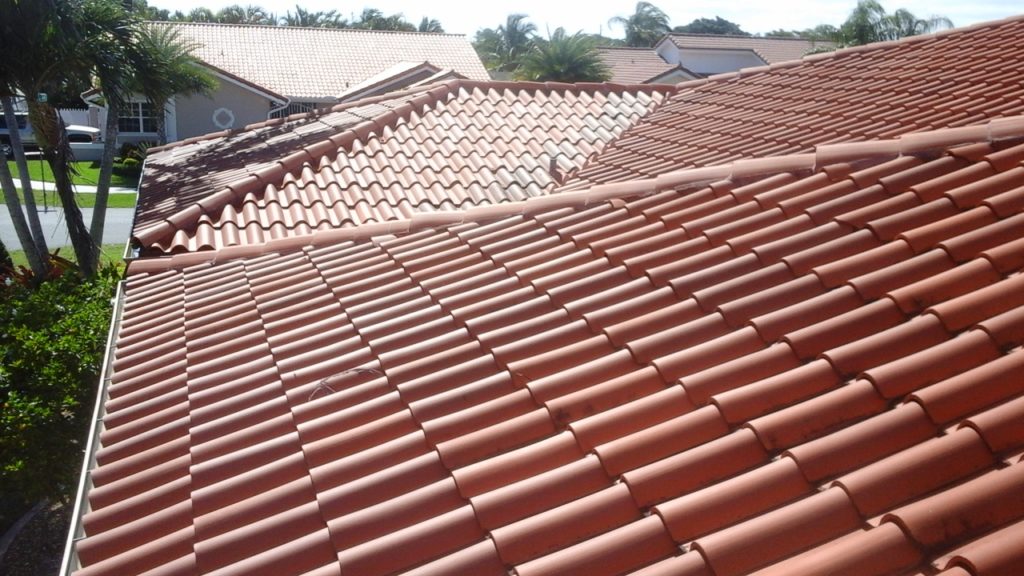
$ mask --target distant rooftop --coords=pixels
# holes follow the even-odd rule
[[[429,62],[439,68],[450,69],[470,79],[485,80],[490,79],[470,42],[464,35],[427,33],[223,24],[153,22],[153,26],[174,26],[184,39],[197,43],[196,56],[208,64],[270,90],[297,100],[331,101],[352,86],[401,62]]]
[[[826,41],[818,41],[800,38],[763,37],[724,35],[685,34],[673,33],[666,37],[680,48],[692,48],[749,49],[753,51],[769,64],[798,59],[819,48],[835,49],[837,44]]]
[[[699,76],[681,67],[667,62],[658,55],[653,49],[647,48],[617,47],[598,47],[597,51],[603,63],[608,67],[612,74],[610,81],[620,83],[647,83],[678,70],[694,79]]]

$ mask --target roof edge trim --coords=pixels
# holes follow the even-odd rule
[[[66,576],[78,569],[78,558],[76,542],[80,539],[83,526],[83,520],[89,506],[86,489],[90,483],[90,472],[96,465],[96,453],[99,446],[103,414],[113,368],[115,336],[119,330],[124,307],[125,293],[125,280],[120,280],[117,285],[98,386],[87,440],[73,509],[59,572],[60,576]]]

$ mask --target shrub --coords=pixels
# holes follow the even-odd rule
[[[71,272],[43,282],[37,287],[15,283],[0,285],[0,493],[18,496],[28,503],[42,498],[65,499],[73,497],[102,361],[114,290],[118,277],[117,268],[109,267],[99,271],[93,280],[86,280]]]
[[[145,157],[150,147],[154,146],[154,143],[150,142],[126,142],[121,145],[119,152],[122,164],[128,160],[135,160],[140,163]]]
[[[2,279],[5,271],[13,270],[14,266],[12,259],[4,244],[0,241],[0,279]]]

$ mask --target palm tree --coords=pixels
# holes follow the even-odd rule
[[[235,4],[223,8],[216,13],[216,21],[221,23],[238,24],[265,25],[271,25],[276,23],[276,19],[273,15],[269,14],[262,8],[258,6],[252,5],[243,6]]]
[[[662,10],[647,2],[641,1],[636,4],[635,13],[627,18],[619,16],[609,19],[609,25],[621,25],[625,30],[625,41],[628,46],[637,47],[651,47],[666,34],[670,31],[668,16]]]
[[[25,58],[0,58],[0,106],[3,110],[5,124],[10,127],[8,139],[19,173],[26,210],[22,211],[13,179],[9,171],[6,158],[0,158],[0,182],[10,216],[20,243],[35,277],[44,278],[48,269],[47,246],[37,211],[26,159],[15,114],[15,98],[21,98],[20,81],[28,72]],[[43,33],[41,26],[45,21],[43,4],[26,6],[11,2],[0,2],[0,54],[22,54],[35,38]]]
[[[31,2],[0,1],[0,20],[3,24],[3,53],[18,54],[19,58],[7,58],[4,66],[5,84],[30,97],[26,98],[30,120],[43,158],[49,163],[54,176],[56,191],[62,204],[69,236],[82,272],[90,276],[95,273],[98,263],[98,247],[91,239],[75,200],[71,179],[71,151],[60,115],[47,100],[30,95],[57,93],[66,79],[92,71],[101,74],[105,71],[128,66],[127,51],[133,40],[133,19],[120,3],[103,0],[35,0]],[[107,76],[108,91],[123,87],[115,73]]]
[[[348,27],[348,22],[343,18],[334,10],[325,12],[321,11],[313,12],[296,5],[296,10],[294,14],[289,10],[279,21],[280,24],[286,26],[321,28],[343,28]]]
[[[218,17],[208,8],[204,7],[197,7],[189,12],[185,17],[188,22],[197,22],[201,23],[216,22]]]
[[[928,18],[919,18],[904,8],[896,10],[893,14],[887,15],[883,22],[883,30],[881,36],[887,40],[894,40],[904,37],[930,33],[937,30],[951,28],[955,25],[949,18],[941,16],[932,16]]]
[[[132,85],[135,90],[145,95],[156,111],[157,132],[160,145],[166,143],[166,129],[163,111],[172,97],[176,95],[187,96],[212,93],[218,86],[217,80],[192,53],[200,45],[183,40],[177,29],[169,26],[144,26],[139,27],[139,42],[140,50],[133,63],[134,76]]]
[[[604,81],[610,77],[610,71],[605,67],[596,50],[592,39],[580,31],[570,36],[561,28],[557,28],[549,39],[538,39],[533,48],[522,59],[522,63],[516,74],[519,78],[524,80],[565,82]]]
[[[153,26],[143,25],[138,28],[138,41],[130,54],[131,68],[130,86],[133,91],[143,93],[156,112],[158,143],[166,144],[165,110],[170,99],[176,95],[210,94],[217,86],[217,80],[199,62],[191,53],[197,47],[182,40],[177,29],[167,26]],[[123,90],[107,90],[103,77],[123,72],[104,70],[99,75],[107,103],[107,115],[105,129],[104,149],[98,181],[90,233],[95,243],[101,243],[104,229],[106,210],[118,129],[118,112],[127,103]]]
[[[121,39],[101,35],[97,38],[93,53],[94,60],[91,68],[98,82],[107,105],[107,110],[104,135],[104,148],[101,162],[94,208],[90,228],[90,236],[95,245],[101,244],[105,220],[108,195],[118,131],[118,111],[122,109],[131,90],[131,70],[141,57],[141,48],[137,31],[138,19],[127,20],[131,26]]]
[[[535,25],[527,21],[527,16],[523,14],[512,14],[507,17],[505,24],[499,26],[495,29],[484,29],[477,32],[474,42],[475,48],[488,69],[503,72],[513,72],[519,67],[521,58],[533,47],[536,29]]]
[[[401,13],[386,16],[379,10],[371,8],[365,8],[361,14],[358,20],[355,21],[353,27],[361,29],[376,30],[407,31],[416,31],[416,27],[412,24],[405,20]]]
[[[877,0],[859,0],[847,19],[839,28],[837,41],[846,45],[861,45],[881,41],[898,39],[905,36],[929,33],[939,29],[952,27],[953,23],[947,18],[940,16],[933,16],[927,19],[918,18],[906,9],[898,9],[894,14],[888,14]]]
[[[418,27],[418,32],[437,33],[444,33],[445,31],[439,21],[435,19],[430,19],[426,16],[424,16],[421,21]]]
[[[5,157],[0,162],[0,186],[18,239],[25,253],[34,277],[41,278],[45,277],[48,268],[47,263],[43,256],[46,252],[45,248],[40,250],[36,243],[36,238],[42,238],[40,230],[40,236],[36,236],[30,228],[23,213],[12,176]],[[29,210],[29,214],[35,214],[34,204]],[[7,102],[12,99],[5,97],[5,111]],[[31,186],[28,193],[27,198],[31,195]]]
[[[42,256],[49,252],[36,207],[33,188],[29,174],[26,156],[22,145],[20,131],[16,129],[10,129],[8,133],[9,143],[14,155],[25,200],[29,236],[25,238],[18,237],[20,241],[29,240],[31,245],[26,251],[27,255],[30,251],[39,260],[34,262],[32,257],[29,258],[30,265],[37,276],[42,277],[48,264],[47,259]],[[0,105],[3,109],[5,125],[12,128],[19,125],[14,110],[14,90],[8,87],[0,99]],[[12,195],[7,201],[16,229],[20,220],[24,220],[12,181],[10,190],[4,189],[5,196]],[[0,158],[0,163],[4,164],[0,175],[5,185],[9,176],[6,158]]]

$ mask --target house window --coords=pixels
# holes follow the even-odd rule
[[[286,108],[279,110],[273,111],[271,117],[274,118],[286,117],[295,114],[305,113],[313,111],[317,109],[317,103],[313,102],[291,102]]]
[[[157,133],[157,118],[153,107],[150,103],[144,102],[132,102],[126,104],[122,109],[121,113],[118,120],[118,128],[120,132],[127,133]]]

